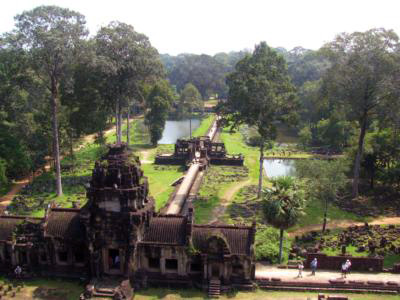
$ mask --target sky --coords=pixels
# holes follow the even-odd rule
[[[148,36],[152,44],[159,52],[174,55],[181,53],[207,54],[212,55],[219,52],[239,51],[245,49],[253,49],[255,44],[265,40],[271,47],[284,47],[289,50],[297,46],[312,49],[318,49],[326,42],[333,40],[336,35],[342,32],[364,31],[376,27],[382,27],[400,32],[400,0],[229,0],[104,0],[1,0],[0,5],[0,33],[12,30],[14,26],[14,16],[39,5],[56,5],[77,11],[85,15],[88,28],[93,36],[101,26],[105,26],[111,21],[116,20],[133,25],[135,30]]]

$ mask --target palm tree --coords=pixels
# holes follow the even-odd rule
[[[282,260],[283,234],[285,230],[296,224],[300,216],[303,212],[304,204],[304,193],[297,185],[294,178],[289,176],[285,176],[281,177],[278,177],[272,180],[272,189],[264,189],[263,198],[264,206],[263,210],[265,218],[269,224],[280,230],[279,264]]]

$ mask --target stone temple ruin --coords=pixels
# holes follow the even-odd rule
[[[175,145],[174,154],[165,154],[157,155],[155,159],[155,164],[187,165],[193,163],[199,163],[202,170],[205,169],[209,164],[222,165],[243,166],[244,158],[241,154],[235,155],[228,155],[224,143],[216,142],[221,126],[221,121],[220,117],[217,117],[209,128],[206,136],[196,137],[187,140],[185,139],[178,139]]]
[[[170,155],[161,154],[156,156],[155,161],[156,164],[167,164],[184,165],[196,159],[202,160],[206,163],[209,163],[217,165],[224,165],[243,166],[244,158],[242,155],[228,155],[224,143],[217,142],[213,142],[209,136],[205,136],[201,137],[196,137],[188,140],[182,139],[178,139],[175,145],[174,153]]]
[[[17,265],[22,266],[25,273],[53,276],[83,278],[91,280],[81,298],[88,299],[94,296],[108,296],[117,299],[128,299],[132,294],[132,287],[139,288],[149,286],[195,286],[208,291],[210,295],[218,295],[220,291],[235,288],[248,288],[252,286],[255,275],[255,267],[253,247],[255,235],[255,226],[210,225],[197,225],[193,223],[193,210],[190,206],[186,214],[156,214],[154,207],[154,199],[150,197],[147,179],[140,168],[140,160],[134,156],[125,144],[111,146],[108,153],[95,166],[90,183],[87,187],[87,203],[81,208],[59,208],[52,204],[47,210],[44,218],[0,215],[0,267],[3,272],[12,272]],[[118,280],[118,284],[111,288],[101,284],[110,278]]]

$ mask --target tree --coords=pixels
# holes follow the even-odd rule
[[[50,101],[52,120],[53,149],[53,155],[55,160],[56,174],[56,184],[57,196],[62,195],[61,171],[60,166],[60,152],[58,123],[59,91],[60,82],[65,78],[67,68],[79,53],[79,46],[82,40],[88,33],[85,27],[85,21],[84,16],[76,12],[66,9],[54,6],[41,6],[16,16],[16,25],[19,36],[19,46],[23,49],[27,49],[30,56],[33,69],[35,73],[46,85],[51,95]]]
[[[363,155],[364,141],[365,136],[371,123],[377,116],[382,107],[388,104],[383,96],[382,84],[393,74],[395,63],[395,53],[399,46],[398,37],[392,30],[378,29],[372,29],[365,32],[357,32],[350,34],[344,33],[336,37],[335,40],[325,45],[322,49],[329,57],[333,66],[327,71],[323,81],[324,88],[330,98],[343,106],[348,115],[350,121],[357,121],[359,128],[358,146],[354,164],[354,169],[352,193],[352,197],[358,197],[359,191],[360,163]]]
[[[168,113],[174,98],[173,92],[169,84],[166,80],[160,80],[153,86],[147,99],[146,104],[148,109],[145,115],[145,124],[149,127],[151,139],[151,143],[156,146],[158,141],[161,139]]]
[[[182,117],[186,114],[190,114],[189,118],[190,134],[190,139],[192,136],[192,126],[191,121],[193,110],[202,108],[204,104],[201,100],[201,96],[199,92],[193,84],[189,83],[188,84],[187,83],[182,91],[179,99],[178,116]]]
[[[179,100],[178,115],[181,117],[189,113],[193,113],[193,110],[202,108],[203,104],[201,100],[201,96],[199,92],[196,87],[192,84],[188,83],[181,92]]]
[[[208,55],[202,54],[203,55],[186,54],[178,56],[173,67],[170,72],[168,77],[173,85],[176,85],[178,91],[182,91],[187,83],[192,83],[198,89],[203,99],[207,99],[210,95],[210,93],[226,94],[226,90],[225,77],[226,73],[225,66],[214,58]],[[170,63],[164,59],[165,63],[170,67]]]
[[[305,180],[306,181],[305,185],[307,193],[309,196],[317,200],[321,200],[325,202],[324,213],[322,231],[325,232],[327,221],[329,203],[335,200],[336,197],[339,190],[344,188],[347,182],[346,171],[347,173],[347,165],[345,161],[340,159],[330,161],[328,160],[306,160],[308,161],[300,160],[296,161],[296,176]]]
[[[285,230],[296,224],[303,211],[305,201],[303,192],[296,183],[294,178],[289,176],[282,177],[278,177],[272,180],[272,188],[264,190],[263,199],[264,206],[263,211],[266,221],[273,226],[280,230],[279,262],[280,264],[282,261],[282,255],[283,235]]]
[[[147,36],[143,34],[136,32],[132,26],[121,22],[112,22],[106,27],[102,27],[97,34],[95,38],[98,58],[101,71],[105,79],[105,83],[102,88],[101,93],[108,99],[110,107],[114,109],[116,120],[117,143],[122,142],[122,119],[123,107],[128,105],[132,98],[140,99],[142,98],[140,85],[144,82],[151,80],[162,75],[163,71],[157,50],[152,46]]]
[[[260,167],[258,191],[258,196],[260,199],[262,189],[263,161],[264,143],[268,140],[273,140],[276,136],[276,125],[277,121],[294,121],[293,114],[296,102],[295,101],[294,87],[291,83],[288,75],[286,63],[282,56],[262,42],[256,46],[252,56],[248,55],[236,64],[235,71],[227,77],[227,82],[229,89],[227,102],[221,104],[219,111],[226,116],[227,121],[235,128],[242,124],[246,124],[250,126],[255,126],[262,139],[260,146]]]

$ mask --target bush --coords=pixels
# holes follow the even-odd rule
[[[266,227],[264,228],[258,228],[256,233],[255,240],[255,256],[256,260],[265,260],[270,262],[273,264],[278,263],[279,259],[279,230],[272,227]],[[283,261],[287,260],[288,255],[290,248],[290,244],[287,233],[284,233],[283,248]]]
[[[6,171],[7,167],[6,161],[0,158],[0,187],[6,186],[8,183],[8,179],[6,175]]]

